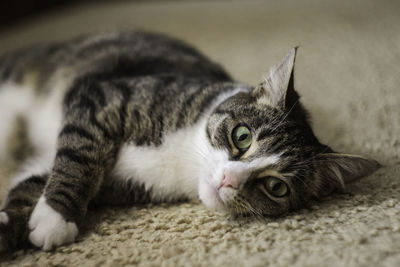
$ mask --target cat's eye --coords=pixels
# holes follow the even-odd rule
[[[249,128],[245,126],[239,126],[235,128],[232,133],[232,139],[235,146],[240,150],[247,150],[250,146],[252,142],[252,137],[251,132]]]
[[[264,178],[264,187],[267,191],[270,194],[275,197],[282,197],[288,194],[288,187],[285,182],[284,183],[281,179],[271,176]]]

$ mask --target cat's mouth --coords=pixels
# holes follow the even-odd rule
[[[202,202],[208,207],[215,210],[222,212],[226,212],[230,213],[233,200],[234,200],[237,190],[231,187],[224,186],[223,179],[216,179],[204,178],[200,180],[199,189],[199,196]]]
[[[229,188],[221,186],[216,190],[217,192],[218,198],[220,199],[222,203],[227,204],[233,200],[233,196],[235,195],[236,190],[232,188]]]
[[[224,197],[223,191],[218,182],[218,185],[213,185],[211,181],[209,179],[205,178],[200,180],[199,189],[199,197],[204,204],[208,207],[215,210],[222,211],[227,211],[227,205],[226,200]]]
[[[225,203],[222,197],[221,196],[221,191],[220,191],[222,188],[222,183],[217,186],[212,185],[209,181],[206,181],[208,185],[209,185],[215,196],[215,199],[222,204],[226,204]]]

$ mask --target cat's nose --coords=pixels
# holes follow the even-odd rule
[[[224,174],[223,178],[221,182],[221,187],[230,187],[236,189],[238,188],[239,184],[239,179],[230,173],[225,171]]]
[[[240,162],[230,162],[225,166],[220,186],[221,187],[229,188],[228,187],[235,189],[239,189],[240,188],[242,184],[244,184],[247,179],[249,175],[249,172],[247,167],[246,169],[246,165]]]

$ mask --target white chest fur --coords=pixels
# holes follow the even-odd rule
[[[133,145],[124,145],[121,150],[120,154],[113,172],[113,176],[124,179],[132,179],[134,182],[145,185],[146,190],[152,189],[153,197],[157,200],[172,200],[184,196],[192,198],[197,196],[197,175],[201,175],[204,159],[202,154],[206,151],[207,147],[199,147],[200,151],[195,151],[197,146],[203,143],[201,139],[205,138],[205,134],[200,133],[205,130],[204,126],[205,122],[201,121],[193,126],[165,136],[163,144],[157,147],[140,147]]]

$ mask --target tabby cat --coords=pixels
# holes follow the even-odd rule
[[[328,146],[321,144],[312,132],[307,115],[294,88],[293,73],[297,48],[292,49],[278,65],[274,66],[263,82],[255,87],[235,82],[223,69],[183,42],[165,36],[136,31],[96,36],[82,37],[66,42],[35,46],[0,57],[0,162],[5,163],[11,155],[18,155],[24,162],[0,211],[0,251],[14,249],[29,243],[46,251],[74,241],[89,206],[108,205],[127,205],[150,202],[174,201],[199,198],[207,207],[239,215],[274,216],[303,207],[313,199],[322,197],[356,179],[370,174],[380,166],[377,162],[360,156],[336,153]],[[16,152],[10,138],[15,131],[25,138],[24,145]]]

